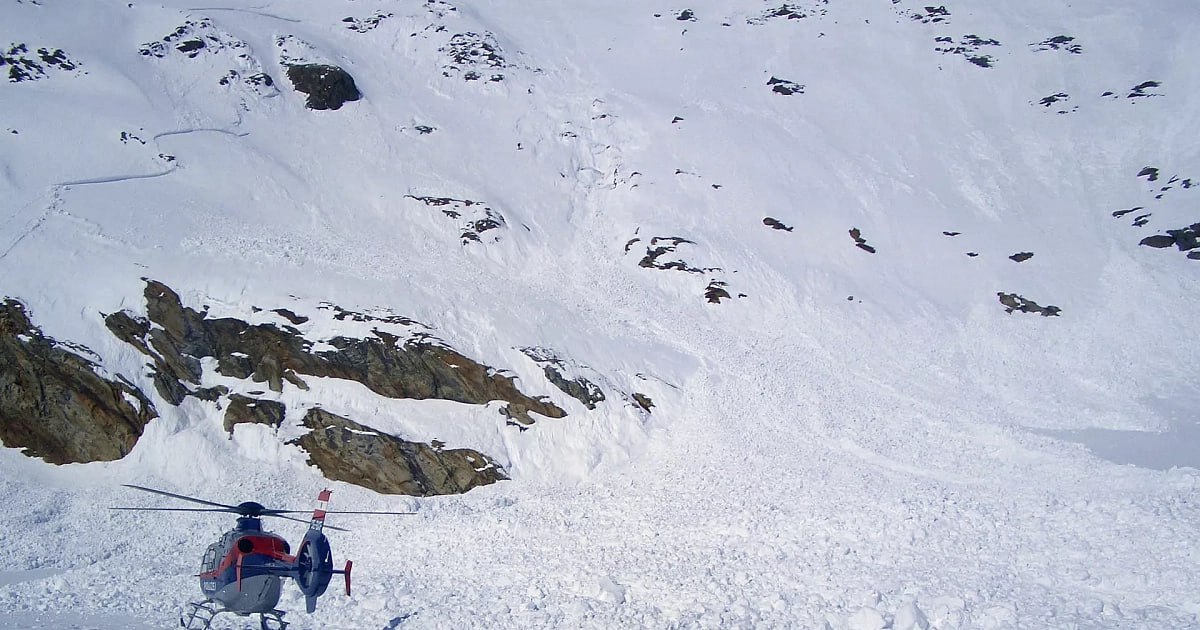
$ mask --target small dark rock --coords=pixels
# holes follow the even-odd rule
[[[792,232],[794,228],[791,226],[787,226],[778,220],[771,217],[766,217],[762,220],[763,224],[777,230]]]
[[[728,284],[721,281],[711,280],[705,290],[705,297],[709,303],[719,304],[722,299],[732,299],[731,295],[724,287]]]
[[[776,93],[787,96],[804,93],[805,86],[788,80],[785,80],[772,76],[766,84],[772,86],[772,90]]]
[[[283,317],[289,321],[294,325],[299,325],[309,321],[309,318],[304,316],[298,315],[290,310],[285,308],[278,308],[271,311]]]
[[[1033,257],[1035,255],[1031,252],[1021,252],[1008,257],[1012,260],[1019,263],[1027,260]]]
[[[1157,81],[1147,81],[1133,87],[1126,98],[1146,98],[1160,95],[1149,93],[1147,91],[1161,86],[1161,83]]]
[[[649,413],[655,405],[650,397],[640,393],[635,392],[631,395],[638,405],[644,410]]]
[[[1043,307],[1034,302],[1016,294],[1008,294],[1001,292],[997,293],[1000,303],[1006,307],[1006,312],[1010,314],[1016,311],[1039,314],[1045,317],[1055,316],[1059,316],[1061,312],[1060,308],[1056,306],[1047,306]]]

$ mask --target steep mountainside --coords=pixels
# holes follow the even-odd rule
[[[406,522],[354,521],[334,550],[356,560],[357,594],[290,617],[295,627],[830,627],[834,628],[1183,627],[1198,624],[1200,357],[1190,342],[1200,304],[1200,10],[1185,0],[1135,6],[1113,0],[918,3],[907,0],[695,0],[685,3],[518,0],[229,0],[204,9],[184,1],[0,0],[0,393],[0,499],[21,507],[0,537],[0,627],[162,627],[195,592],[193,558],[226,522],[108,513],[130,482],[227,501],[298,505],[328,483],[346,509],[416,509]]]

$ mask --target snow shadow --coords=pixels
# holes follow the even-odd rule
[[[1067,431],[1041,431],[1046,435],[1084,445],[1095,455],[1111,462],[1164,471],[1181,467],[1200,469],[1200,397],[1167,399],[1155,398],[1146,400],[1147,405],[1167,420],[1167,431],[1132,431],[1101,429],[1097,428]]]

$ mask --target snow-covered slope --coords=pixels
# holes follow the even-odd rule
[[[28,77],[0,85],[0,295],[21,299],[46,334],[95,350],[105,369],[154,394],[144,357],[111,335],[103,314],[143,310],[143,277],[163,282],[215,316],[252,317],[254,307],[316,316],[322,303],[412,317],[462,353],[514,374],[525,393],[549,397],[569,412],[521,431],[485,406],[387,399],[330,378],[276,395],[291,411],[281,433],[246,425],[227,438],[216,406],[190,398],[178,407],[164,403],[130,456],[112,463],[54,466],[0,449],[0,497],[9,507],[0,546],[0,627],[165,627],[183,602],[198,597],[193,566],[225,520],[111,513],[106,506],[142,501],[118,485],[132,482],[224,501],[303,507],[326,482],[286,440],[306,407],[318,404],[412,439],[478,449],[501,461],[514,479],[455,497],[413,500],[334,483],[335,509],[416,509],[418,516],[397,522],[356,520],[333,538],[335,556],[355,559],[356,595],[329,594],[315,615],[288,614],[296,628],[494,627],[1179,628],[1200,625],[1197,354],[1193,343],[1200,264],[1178,247],[1154,248],[1138,242],[1200,222],[1200,12],[1185,0],[1135,6],[1110,0],[959,2],[931,7],[903,0],[619,2],[349,0],[222,3],[11,0],[0,6],[0,72],[20,67]],[[294,63],[337,64],[353,76],[362,99],[314,112],[285,76]],[[521,348],[549,348],[606,390],[609,398],[592,411],[553,387]],[[355,334],[352,322],[314,319],[312,335]],[[636,391],[655,401],[648,415],[627,398]],[[1005,312],[1032,302],[1057,313]],[[291,588],[281,605],[297,612],[302,598]],[[300,525],[276,528],[297,539]]]

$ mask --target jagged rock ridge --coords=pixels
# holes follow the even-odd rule
[[[482,405],[494,400],[507,401],[506,414],[524,425],[533,423],[530,412],[557,419],[567,414],[551,402],[526,396],[516,388],[512,378],[463,356],[426,333],[413,334],[407,339],[375,328],[373,337],[361,339],[340,336],[322,340],[322,346],[333,348],[319,350],[294,327],[269,324],[252,324],[233,318],[208,318],[205,313],[183,306],[177,293],[160,282],[148,280],[144,293],[148,318],[142,318],[124,311],[107,315],[105,324],[118,337],[151,358],[155,386],[164,399],[176,405],[197,390],[202,374],[200,359],[210,357],[217,359],[216,371],[223,376],[265,382],[272,391],[281,392],[284,382],[306,390],[302,375],[358,381],[377,394],[390,398],[447,400]]]

